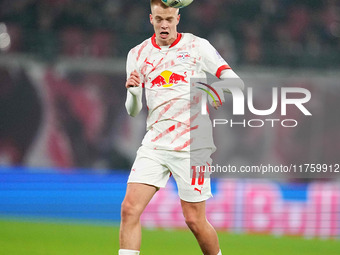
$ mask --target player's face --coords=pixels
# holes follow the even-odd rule
[[[154,28],[154,29],[156,36],[156,41],[158,45],[163,46],[171,45],[176,39],[177,37],[177,26],[179,22],[180,18],[180,16],[178,13],[178,9],[174,8],[167,8],[165,9],[160,6],[153,6],[152,11],[150,15],[150,21]]]

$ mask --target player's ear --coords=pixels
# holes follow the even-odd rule
[[[149,14],[150,23],[153,25],[153,19],[152,14]]]
[[[180,14],[178,14],[177,21],[177,25],[179,23],[180,19]]]

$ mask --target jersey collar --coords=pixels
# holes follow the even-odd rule
[[[176,45],[181,40],[182,36],[182,34],[181,33],[177,33],[177,37],[175,41],[171,44],[169,48],[170,48]],[[153,46],[158,49],[162,49],[161,48],[158,44],[157,46],[156,40],[156,36],[154,33],[152,37],[151,36],[151,41]]]

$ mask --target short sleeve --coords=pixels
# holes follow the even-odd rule
[[[226,69],[231,69],[227,62],[226,62],[218,52],[207,40],[203,39],[201,39],[200,46],[200,52],[202,59],[202,64],[203,70],[217,77],[218,78],[220,78],[221,72]]]

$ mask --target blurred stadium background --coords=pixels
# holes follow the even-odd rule
[[[152,28],[148,21],[149,1],[115,0],[1,0],[0,6],[0,254],[114,254],[118,243],[117,229],[120,217],[120,204],[123,199],[128,172],[145,131],[146,110],[136,118],[130,118],[125,111],[125,60],[128,50],[152,34]],[[312,99],[306,106],[314,115],[308,118],[292,108],[286,117],[297,119],[299,124],[296,128],[269,127],[257,128],[232,128],[225,126],[214,128],[217,150],[212,157],[220,166],[227,163],[235,166],[268,164],[281,165],[312,163],[334,165],[340,163],[340,83],[340,2],[336,0],[197,0],[189,7],[181,10],[180,32],[190,32],[208,39],[239,75],[245,80],[246,86],[258,86],[260,92],[255,93],[254,104],[265,109],[271,105],[271,87],[303,87],[311,91]],[[338,254],[340,230],[340,172],[320,175],[305,174],[245,175],[240,176],[216,175],[212,182],[214,199],[209,200],[207,207],[208,218],[221,233],[222,247],[234,254],[249,254],[254,251],[243,247],[256,247],[264,254],[306,254]],[[161,247],[154,247],[149,240],[149,254],[181,254],[161,251],[168,241],[156,238],[164,234],[173,241],[173,247],[195,241],[190,237],[182,238],[184,225],[174,182],[170,181],[167,187],[157,194],[143,215],[142,222],[147,234]],[[48,242],[47,238],[66,234],[79,245],[62,251],[59,243]],[[112,233],[103,227],[100,231],[89,225],[64,226],[65,222],[90,223],[112,226]],[[230,119],[231,100],[227,101],[226,106],[214,115]],[[282,239],[281,247],[273,236],[302,236],[297,239]],[[103,240],[113,243],[113,247],[97,251],[95,247],[105,245]],[[81,249],[83,242],[94,243],[91,249]],[[45,245],[35,243],[34,235],[46,241]],[[196,247],[182,254],[199,254]],[[248,243],[245,233],[255,235],[254,239]],[[306,239],[318,239],[312,243],[305,243]],[[280,119],[279,112],[269,117]],[[47,222],[59,223],[55,225],[42,225]],[[87,233],[88,237],[81,239],[76,238]],[[102,240],[90,234],[103,235]]]

